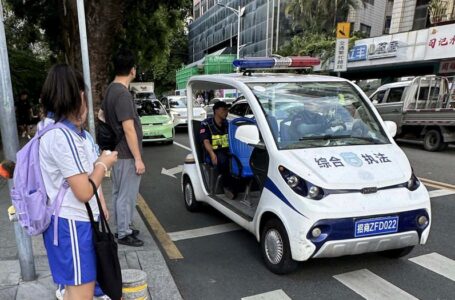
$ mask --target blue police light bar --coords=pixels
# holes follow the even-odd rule
[[[241,59],[237,59],[233,61],[233,66],[242,69],[265,69],[272,68],[275,64],[275,60],[272,58],[267,58],[251,57],[253,58]]]
[[[315,58],[307,56],[298,57],[296,56],[292,57],[253,57],[233,60],[234,67],[239,68],[244,70],[247,69],[300,69],[312,67],[320,64],[319,58]]]

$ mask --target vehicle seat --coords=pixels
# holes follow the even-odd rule
[[[237,118],[229,122],[229,147],[231,155],[230,165],[231,167],[231,175],[235,177],[244,178],[253,178],[253,173],[250,166],[250,159],[253,147],[235,138],[235,133],[238,128],[243,125],[250,124],[256,125],[255,120],[247,118]]]
[[[284,119],[280,124],[280,134],[281,142],[290,141],[292,140],[291,136],[290,123],[289,125],[285,123],[291,121],[288,119]]]
[[[268,122],[273,135],[275,139],[279,137],[278,136],[279,131],[277,119],[276,117],[271,115],[267,115],[266,118]]]

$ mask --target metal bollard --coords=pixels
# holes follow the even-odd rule
[[[36,279],[36,274],[31,238],[25,232],[22,228],[18,221],[15,208],[13,205],[8,208],[8,213],[9,219],[13,224],[16,237],[16,240],[22,241],[17,243],[19,258],[19,262],[21,269],[21,273],[23,281],[31,281]]]
[[[147,275],[144,271],[135,269],[126,269],[122,271],[122,277],[123,281],[122,288],[122,292],[123,300],[145,300],[149,299],[148,294]]]

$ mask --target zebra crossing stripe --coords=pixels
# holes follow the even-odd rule
[[[281,290],[277,290],[265,293],[247,297],[241,298],[241,300],[291,300],[291,299],[284,291],[280,289]]]
[[[442,189],[438,189],[440,190],[435,190],[429,191],[429,196],[432,198],[444,196],[455,194],[455,192],[454,190]]]
[[[368,300],[388,300],[392,299],[397,300],[405,300],[418,299],[404,291],[370,271],[365,269],[355,271],[341,274],[333,276],[333,277],[358,294]]]
[[[423,255],[408,259],[409,260],[425,268],[443,276],[452,280],[455,281],[455,261],[437,253],[432,253]]]

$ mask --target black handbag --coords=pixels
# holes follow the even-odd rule
[[[92,211],[89,204],[85,203],[92,227],[93,231],[93,241],[96,254],[97,268],[97,281],[103,292],[113,300],[120,300],[122,297],[122,277],[120,265],[118,257],[118,247],[113,235],[105,218],[100,202],[96,186],[90,178],[89,180],[94,190],[94,194],[96,197],[100,213],[100,222],[95,222]],[[101,223],[101,230],[100,232],[99,223]]]
[[[110,125],[100,120],[98,122],[98,126],[96,134],[97,142],[101,150],[109,150],[114,151],[116,147],[120,142],[121,139],[118,137]]]

